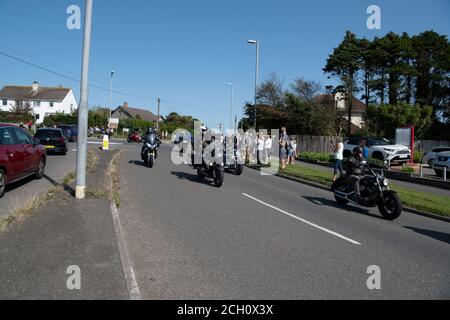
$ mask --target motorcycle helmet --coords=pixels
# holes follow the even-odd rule
[[[353,149],[353,153],[352,154],[356,159],[361,160],[363,158],[363,154],[364,152],[362,148],[361,147],[357,147]]]

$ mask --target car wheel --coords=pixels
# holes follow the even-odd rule
[[[434,162],[433,158],[432,160],[431,158],[428,163],[429,167],[432,168],[433,168]]]
[[[2,198],[5,192],[6,188],[7,181],[6,180],[6,175],[4,171],[2,170],[0,170],[0,198]]]
[[[45,173],[45,161],[42,157],[39,162],[39,165],[37,170],[35,174],[35,178],[38,179],[42,179],[44,177]]]

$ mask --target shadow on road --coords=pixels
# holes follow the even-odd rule
[[[148,168],[143,161],[137,161],[133,160],[128,162],[130,163],[128,164],[132,164],[134,165],[143,167]]]
[[[411,227],[404,227],[407,229],[411,230],[415,232],[442,242],[444,242],[448,244],[450,244],[450,234],[446,233],[439,232],[430,230],[422,229]]]
[[[365,209],[355,206],[348,206],[340,205],[334,201],[325,198],[302,196],[304,199],[309,201],[314,204],[322,206],[326,206],[335,208],[351,212],[357,213],[368,216],[373,218],[382,219],[382,217],[371,213],[370,212],[369,210]]]
[[[197,174],[191,174],[184,172],[176,172],[172,171],[171,174],[177,177],[182,180],[187,180],[193,182],[201,183],[202,182],[200,178],[199,178]]]

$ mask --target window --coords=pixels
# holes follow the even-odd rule
[[[11,145],[15,144],[15,142],[12,131],[12,128],[0,128],[0,145]]]
[[[5,106],[7,106],[7,99],[3,99],[2,101],[2,105]]]
[[[35,107],[40,107],[41,106],[41,102],[38,100],[34,102]]]
[[[49,104],[50,107],[54,107],[54,102],[52,101],[50,101]]]
[[[36,120],[39,120],[40,118],[40,114],[36,114],[35,117]]]
[[[14,128],[15,132],[18,142],[18,144],[32,144],[32,140],[30,136],[24,131],[20,129]]]

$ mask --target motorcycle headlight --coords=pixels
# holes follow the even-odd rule
[[[390,183],[390,181],[389,180],[385,178],[382,182],[383,186],[388,187]]]

